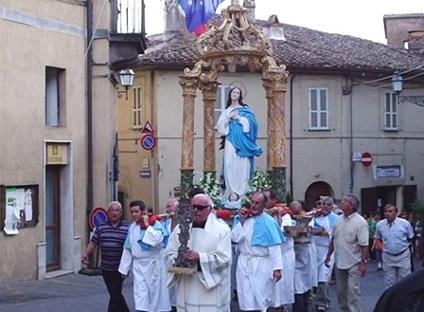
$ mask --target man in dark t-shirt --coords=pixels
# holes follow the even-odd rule
[[[101,225],[96,228],[91,240],[87,246],[82,256],[82,263],[87,266],[89,257],[96,247],[99,247],[101,251],[101,263],[102,275],[110,296],[108,308],[107,312],[130,312],[122,292],[123,277],[118,271],[124,244],[127,235],[129,224],[122,220],[122,205],[118,202],[114,201],[109,204],[108,211],[108,215],[109,219],[108,223]]]

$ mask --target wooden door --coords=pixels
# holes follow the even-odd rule
[[[46,257],[46,266],[47,271],[55,270],[60,268],[60,172],[61,166],[47,166],[46,169],[45,211],[45,213]]]

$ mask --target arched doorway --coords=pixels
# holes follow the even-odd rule
[[[311,184],[307,189],[305,193],[305,203],[304,208],[309,211],[309,210],[313,208],[315,203],[319,198],[321,196],[333,196],[333,190],[331,186],[327,183],[322,181],[318,181]]]

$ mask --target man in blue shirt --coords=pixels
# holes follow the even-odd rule
[[[411,273],[410,254],[409,245],[414,236],[414,233],[411,224],[406,220],[397,217],[398,209],[392,204],[387,204],[384,209],[385,218],[377,223],[375,237],[383,242],[383,251],[382,255],[385,285],[388,288],[397,281],[402,279]]]

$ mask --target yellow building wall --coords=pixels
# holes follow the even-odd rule
[[[156,122],[153,118],[152,95],[151,73],[147,71],[136,73],[133,85],[128,91],[128,101],[122,91],[118,100],[118,119],[117,117],[119,156],[119,184],[118,191],[123,195],[125,206],[125,216],[129,218],[128,206],[131,201],[138,199],[143,201],[148,208],[156,209],[154,191],[154,185],[156,169],[154,161],[155,147],[151,150],[145,150],[141,145],[141,139],[143,127],[149,122],[155,131],[154,136],[157,137],[157,127]],[[141,107],[135,110],[134,105],[138,106],[140,102]]]

